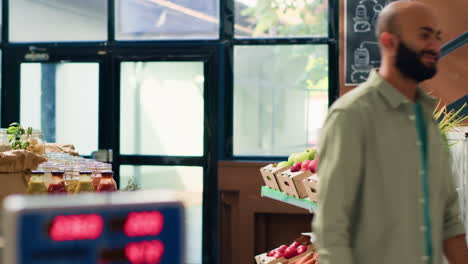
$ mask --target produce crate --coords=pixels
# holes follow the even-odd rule
[[[267,186],[272,189],[276,190],[281,191],[281,189],[277,181],[277,175],[286,170],[290,168],[291,167],[284,167],[278,168],[273,165],[275,164],[270,164],[266,166],[261,168],[260,169],[261,174],[266,186]]]
[[[276,259],[277,258],[267,256],[268,253],[265,253],[255,256],[256,264],[283,264],[292,262],[303,257],[307,254],[315,251],[315,248],[312,244],[307,246],[307,250],[303,253],[295,256],[291,258],[287,259],[283,257]]]
[[[319,179],[316,173],[312,175],[302,181],[303,184],[309,198],[312,202],[318,202],[318,185]]]
[[[302,181],[313,174],[309,171],[304,171],[292,172],[288,169],[279,174],[276,174],[279,185],[281,190],[288,195],[297,198],[304,198],[308,196],[308,195]]]

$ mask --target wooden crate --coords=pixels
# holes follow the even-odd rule
[[[296,256],[289,259],[282,257],[278,259],[276,259],[272,257],[267,256],[267,252],[256,256],[255,257],[256,264],[284,264],[292,262],[303,257],[307,254],[315,251],[315,248],[312,243],[311,245],[306,246],[308,247],[306,251],[301,254]]]
[[[319,179],[317,175],[318,174],[313,174],[302,181],[304,187],[310,200],[317,203],[318,201],[318,195]]]
[[[277,177],[276,175],[290,168],[291,167],[286,167],[278,168],[274,166],[277,164],[270,164],[266,166],[261,168],[260,169],[261,174],[266,186],[273,189],[280,191],[281,191],[281,189],[277,181]]]
[[[285,193],[290,196],[297,198],[303,198],[307,197],[307,193],[303,184],[302,181],[313,174],[309,171],[304,171],[292,172],[288,169],[277,175],[277,181],[281,189],[281,191]]]

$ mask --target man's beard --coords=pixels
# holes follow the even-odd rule
[[[424,54],[428,54],[436,56],[438,55],[434,52],[429,50],[423,50],[419,52],[413,50],[406,45],[401,41],[400,42],[397,52],[395,65],[404,76],[415,81],[420,82],[431,78],[435,75],[437,71],[436,64],[430,66],[426,66],[422,63],[421,59]]]

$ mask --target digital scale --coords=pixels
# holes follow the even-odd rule
[[[14,264],[137,264],[182,264],[184,259],[184,207],[177,194],[158,190],[157,191],[120,192],[104,194],[52,195],[20,196],[10,196],[5,199],[3,226],[5,240],[3,263]]]

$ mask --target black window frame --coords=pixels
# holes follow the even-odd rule
[[[226,57],[228,61],[227,68],[225,69],[226,79],[224,92],[226,97],[224,109],[225,113],[224,134],[219,143],[220,146],[224,146],[224,148],[220,148],[220,159],[224,160],[239,161],[279,161],[284,160],[287,156],[235,156],[233,150],[234,142],[233,138],[234,110],[234,78],[233,73],[234,65],[233,54],[235,45],[328,45],[328,50],[329,76],[328,91],[329,107],[338,98],[339,94],[339,0],[328,0],[328,36],[294,37],[260,38],[235,38],[234,25],[235,10],[234,6],[235,0],[221,0],[222,5],[222,9],[227,11],[222,17],[221,34],[221,40],[227,44],[227,52]]]

